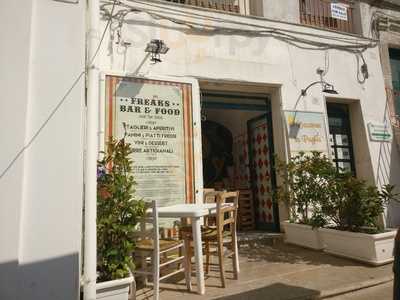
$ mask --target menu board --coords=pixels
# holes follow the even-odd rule
[[[298,152],[310,153],[313,151],[317,151],[327,156],[328,156],[328,145],[324,115],[321,113],[315,112],[293,111],[285,111],[284,113],[289,143],[290,153],[292,157],[300,153]]]
[[[124,137],[133,149],[132,157],[133,161],[133,175],[136,182],[136,197],[146,200],[156,200],[159,206],[165,206],[192,201],[192,169],[187,166],[192,164],[191,132],[190,85],[125,77],[117,77],[107,76],[107,86],[109,98],[107,105],[107,129],[108,135],[118,139]]]

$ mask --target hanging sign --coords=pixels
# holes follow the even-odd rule
[[[132,155],[133,163],[133,175],[136,182],[136,196],[145,200],[156,200],[159,206],[164,206],[193,201],[193,170],[192,165],[193,159],[192,136],[191,85],[187,84],[135,78],[128,77],[106,76],[106,92],[108,96],[106,114],[107,118],[106,123],[107,136],[119,139],[125,136],[126,141],[131,144],[133,151]]]
[[[368,127],[369,135],[371,141],[384,142],[391,142],[393,137],[391,132],[389,126],[384,124],[368,123]]]
[[[289,111],[284,111],[286,125],[289,144],[290,153],[292,157],[298,155],[299,152],[310,153],[314,151],[318,151],[327,156],[328,156],[328,147],[324,114],[317,112]]]
[[[334,18],[341,20],[348,21],[348,9],[347,5],[340,3],[331,3],[331,17]]]

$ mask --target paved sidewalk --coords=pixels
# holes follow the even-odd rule
[[[206,295],[202,296],[186,292],[183,280],[176,284],[161,284],[161,299],[188,299],[192,300],[203,299],[235,300],[258,299],[278,300],[301,299],[318,299],[344,292],[367,287],[373,285],[390,282],[392,278],[392,265],[377,267],[372,267],[349,260],[336,257],[320,252],[285,244],[279,241],[274,246],[270,239],[240,246],[240,265],[241,271],[239,280],[232,280],[232,266],[229,260],[226,261],[227,277],[227,289],[220,288],[219,274],[215,268],[206,277]],[[146,299],[152,295],[151,290],[146,293],[142,289],[139,293],[138,299]],[[195,278],[192,277],[193,286],[195,290]]]
[[[376,299],[383,300],[392,300],[393,298],[393,284],[394,283],[390,282],[388,283],[361,290],[349,293],[349,294],[337,296],[338,297],[329,298],[329,300],[378,300]]]

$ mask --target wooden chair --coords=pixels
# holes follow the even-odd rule
[[[185,248],[185,244],[182,240],[165,239],[161,239],[159,233],[158,211],[155,200],[150,203],[146,203],[146,214],[140,222],[140,229],[135,235],[136,246],[134,255],[136,259],[140,264],[140,268],[133,271],[134,275],[140,276],[144,276],[144,284],[147,285],[147,281],[149,276],[153,278],[153,300],[159,300],[159,287],[160,281],[168,278],[181,272],[185,272],[185,277],[187,288],[190,291],[191,290],[190,275],[187,265],[187,259],[179,253],[186,253]],[[160,275],[162,269],[173,264],[178,264],[178,269],[162,276]],[[151,224],[152,228],[148,229],[146,224]],[[183,263],[183,267],[181,267],[181,263]]]
[[[231,257],[233,266],[234,279],[238,279],[239,268],[236,226],[239,192],[214,192],[216,195],[217,210],[216,215],[216,222],[215,226],[206,225],[202,227],[202,240],[205,246],[206,264],[206,273],[209,273],[210,263],[210,256],[217,253],[218,259],[218,263],[222,287],[226,286],[225,278],[224,257]],[[192,241],[193,237],[189,228],[184,226],[181,230],[181,235],[184,240],[188,241]],[[186,247],[187,257],[191,257],[192,255],[190,247]],[[224,255],[224,246],[232,251]],[[223,204],[232,202],[234,206],[227,206]],[[216,251],[210,251],[211,246],[215,246]]]

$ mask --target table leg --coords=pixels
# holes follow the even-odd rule
[[[193,218],[192,223],[193,239],[194,243],[195,257],[196,273],[197,281],[198,293],[202,295],[205,293],[204,271],[203,266],[202,240],[201,239],[201,218]]]

